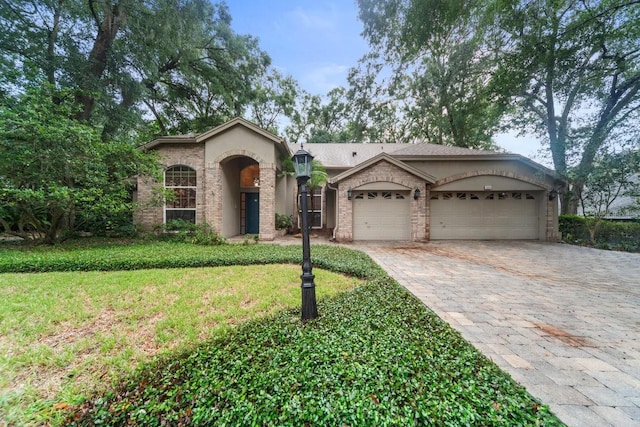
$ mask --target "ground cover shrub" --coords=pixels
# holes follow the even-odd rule
[[[303,323],[297,310],[284,310],[271,317],[239,324],[236,328],[187,351],[169,352],[141,368],[137,374],[121,378],[120,385],[106,393],[96,394],[80,406],[71,405],[60,410],[70,425],[363,425],[561,425],[559,421],[495,365],[485,358],[445,323],[391,279],[365,253],[338,246],[312,245],[313,266],[365,279],[365,284],[340,296],[319,301],[320,319]],[[301,264],[300,246],[250,245],[233,244],[208,247],[172,242],[87,240],[47,249],[9,246],[0,249],[0,272],[131,270],[153,268],[291,263]]]
[[[559,218],[559,229],[562,235],[562,240],[567,243],[585,246],[592,246],[600,249],[617,250],[632,252],[640,252],[640,223],[636,222],[627,222],[604,220],[598,220],[575,215],[561,215]],[[593,234],[593,239],[590,233],[590,228]]]
[[[368,425],[383,426],[424,425],[562,425],[559,421],[496,366],[471,346],[456,332],[389,278],[380,276],[365,285],[319,303],[320,318],[306,323],[299,321],[299,311],[283,311],[266,321],[246,323],[222,338],[205,343],[193,351],[165,358],[149,365],[111,392],[93,398],[67,420],[74,425],[270,425],[287,426]]]
[[[93,245],[89,239],[70,244],[53,247],[24,247],[13,245],[0,246],[0,273],[7,272],[91,271],[135,270],[139,269],[195,267],[285,263],[300,264],[302,259],[300,245],[280,245],[266,244],[254,245],[230,244],[218,246],[202,246],[179,242],[156,242],[111,240],[95,240]],[[370,258],[361,252],[338,246],[314,245],[312,251],[313,265],[358,277],[366,277],[379,268]]]

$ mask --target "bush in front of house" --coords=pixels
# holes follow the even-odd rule
[[[601,249],[618,250],[632,252],[640,252],[640,222],[626,222],[606,220],[602,219],[598,220],[575,215],[561,215],[559,218],[559,228],[562,235],[562,240],[567,243],[586,246],[592,246]],[[593,240],[591,236],[590,229],[593,234]]]
[[[293,216],[291,215],[280,214],[276,213],[275,216],[275,228],[278,230],[288,230],[292,227],[293,223]]]
[[[163,224],[158,225],[154,227],[155,234],[155,238],[162,240],[187,243],[191,243],[201,245],[221,245],[226,243],[226,239],[216,232],[214,228],[207,223],[196,224],[191,222],[180,219],[176,219]]]

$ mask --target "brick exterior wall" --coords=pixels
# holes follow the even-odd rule
[[[365,184],[377,182],[389,182],[407,187],[411,189],[419,188],[422,196],[417,200],[413,200],[413,191],[410,198],[411,226],[411,241],[424,241],[426,237],[426,208],[425,195],[427,194],[425,182],[420,178],[384,160],[382,160],[367,168],[341,181],[338,188],[338,226],[336,232],[336,241],[341,242],[348,242],[353,241],[353,200],[348,200],[347,193],[349,188],[354,189]]]
[[[205,219],[205,205],[206,183],[204,165],[204,146],[200,144],[166,144],[160,150],[160,160],[166,167],[181,165],[188,166],[196,171],[196,222],[201,224]],[[161,188],[164,183],[155,181],[150,177],[138,177],[137,184],[137,198],[138,204],[134,216],[134,222],[142,231],[151,231],[155,226],[163,224],[164,210],[163,201],[154,199],[154,188]]]
[[[205,144],[165,144],[157,148],[160,154],[161,162],[166,166],[184,165],[193,168],[196,172],[196,223],[208,223],[218,232],[222,231],[223,211],[222,188],[223,184],[222,167],[222,162],[230,157],[243,156],[251,158],[257,161],[260,167],[260,232],[259,236],[261,240],[272,240],[276,237],[275,222],[276,186],[276,165],[263,161],[253,153],[243,150],[236,150],[224,153],[205,165]],[[151,231],[154,227],[163,223],[163,213],[164,207],[161,200],[153,201],[153,194],[154,188],[162,188],[163,182],[158,183],[149,177],[138,177],[137,195],[138,207],[134,215],[134,221],[139,228],[144,231]]]

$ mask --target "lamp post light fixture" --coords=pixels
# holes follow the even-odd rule
[[[312,273],[312,266],[310,252],[308,207],[307,194],[308,196],[307,182],[311,176],[311,166],[313,158],[309,153],[300,148],[292,157],[301,199],[301,211],[303,254],[302,273],[301,277],[302,301],[302,320],[314,319],[318,317],[315,290],[314,276]]]

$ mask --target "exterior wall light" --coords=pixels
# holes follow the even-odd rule
[[[352,200],[352,197],[353,193],[352,188],[349,188],[347,191],[347,198],[348,200]]]
[[[416,188],[414,191],[414,200],[418,200],[420,197],[420,193],[421,193],[419,188]]]
[[[549,201],[551,201],[555,200],[558,195],[558,191],[556,189],[552,189],[549,193],[548,197]]]

